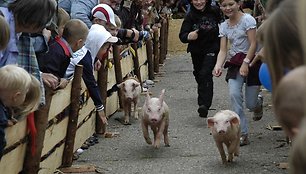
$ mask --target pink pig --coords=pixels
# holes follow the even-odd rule
[[[207,122],[208,126],[211,130],[214,139],[222,159],[222,163],[225,164],[232,161],[234,156],[238,156],[239,155],[240,141],[240,133],[241,135],[240,126],[240,119],[238,115],[234,112],[229,110],[222,110],[218,112],[214,115],[214,116],[207,119]],[[223,143],[226,145],[228,152],[228,158],[226,161],[226,155],[224,150]]]
[[[145,140],[148,144],[152,144],[151,138],[149,136],[148,127],[150,126],[153,132],[154,136],[154,141],[153,145],[156,149],[160,147],[160,140],[163,133],[164,137],[164,142],[166,147],[169,147],[168,129],[169,121],[169,109],[167,105],[164,101],[163,99],[164,97],[165,89],[163,89],[160,94],[159,98],[151,98],[149,94],[147,92],[147,96],[143,107],[142,110],[143,115],[142,116],[142,121],[141,121],[143,133]]]
[[[137,78],[133,77],[130,77],[118,85],[121,91],[123,101],[124,117],[124,124],[129,124],[129,119],[131,115],[131,111],[132,105],[133,103],[134,109],[133,115],[135,119],[138,119],[138,99],[141,92],[141,87],[139,82]]]

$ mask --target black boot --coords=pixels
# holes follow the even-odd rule
[[[208,108],[204,105],[200,105],[202,106],[199,106],[198,110],[199,116],[203,118],[207,118],[208,112]]]

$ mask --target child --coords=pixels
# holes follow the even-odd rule
[[[8,44],[10,36],[10,29],[8,24],[5,19],[1,14],[0,17],[0,39],[1,37],[0,42],[0,50],[2,50],[6,48]]]
[[[241,146],[249,144],[248,135],[248,121],[244,112],[243,101],[243,94],[242,89],[245,82],[245,99],[246,107],[254,113],[253,120],[259,120],[262,116],[262,98],[257,97],[261,86],[258,75],[260,64],[259,62],[257,66],[249,67],[249,64],[255,55],[256,49],[256,20],[251,15],[243,13],[240,9],[240,0],[220,0],[220,7],[223,12],[228,18],[225,22],[221,23],[219,37],[221,37],[221,41],[220,50],[218,54],[217,62],[214,68],[213,73],[216,77],[220,77],[222,73],[222,66],[228,56],[230,58],[224,66],[228,68],[226,78],[228,82],[229,92],[232,108],[239,115],[241,122],[241,133],[240,144]],[[231,45],[228,51],[228,40]]]
[[[68,21],[65,26],[61,37],[58,36],[54,39],[49,42],[49,52],[43,55],[38,57],[38,61],[40,70],[44,73],[50,73],[54,75],[60,79],[64,77],[67,68],[70,62],[70,58],[71,58],[73,53],[80,49],[84,44],[88,33],[88,29],[85,23],[78,19],[73,19]],[[61,87],[59,88],[63,88],[67,83],[63,82]]]
[[[60,8],[58,10],[57,22],[58,34],[59,38],[60,37],[62,36],[65,25],[70,19],[70,16],[69,15],[64,9]]]
[[[100,92],[93,74],[94,68],[94,62],[98,59],[102,59],[104,56],[104,54],[107,54],[108,50],[111,46],[112,43],[116,43],[119,39],[117,37],[113,37],[103,26],[97,24],[93,24],[90,29],[84,46],[74,54],[73,58],[70,63],[67,69],[65,76],[66,78],[70,78],[73,74],[76,65],[78,64],[83,65],[83,79],[91,97],[93,100],[96,107],[98,114],[101,119],[103,124],[107,124],[107,120],[105,114]]]
[[[218,37],[219,30],[218,26],[221,22],[222,19],[219,7],[211,6],[211,0],[191,0],[190,12],[186,14],[180,30],[179,37],[182,43],[188,43],[187,52],[191,53],[192,62],[193,66],[193,73],[198,86],[197,85],[198,98],[197,96],[198,104],[198,112],[200,117],[207,118],[208,111],[211,106],[213,97],[213,77],[211,73],[216,62],[217,57],[217,53],[220,47],[220,40]]]
[[[306,102],[305,101],[305,95],[306,83],[305,79],[306,75],[306,66],[302,66],[294,69],[284,76],[279,83],[274,93],[273,103],[276,117],[278,121],[284,130],[287,136],[294,138],[298,134],[301,121],[304,117],[305,110],[304,112]]]
[[[22,68],[18,67],[15,65],[6,65],[0,69],[0,81],[3,83],[0,83],[0,160],[2,156],[4,148],[6,145],[5,134],[4,129],[8,126],[12,126],[14,123],[14,121],[10,112],[12,108],[19,108],[20,113],[27,114],[32,111],[36,109],[39,103],[40,99],[40,95],[33,95],[37,97],[30,98],[32,100],[26,99],[29,91],[33,90],[31,88],[38,90],[39,91],[31,91],[37,94],[40,94],[40,84],[38,80]],[[25,106],[24,102],[25,99],[27,101]]]

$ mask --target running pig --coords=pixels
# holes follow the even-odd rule
[[[238,156],[239,154],[240,142],[240,133],[241,135],[240,126],[240,121],[239,117],[235,112],[228,110],[222,110],[218,112],[214,115],[214,116],[207,119],[207,122],[208,126],[211,130],[214,139],[222,159],[222,163],[225,164],[232,161],[234,156]],[[226,161],[226,155],[224,150],[223,143],[226,145],[228,152],[228,158]]]
[[[134,109],[133,115],[135,119],[138,119],[138,99],[141,92],[141,87],[139,82],[137,78],[135,77],[130,77],[118,85],[121,91],[123,101],[124,117],[124,124],[129,124],[132,110],[131,109],[133,103]]]
[[[151,138],[149,136],[148,127],[150,126],[152,131],[153,131],[154,136],[154,140],[153,147],[158,148],[160,147],[160,140],[162,135],[164,135],[164,142],[166,147],[169,147],[168,129],[169,121],[169,109],[167,105],[164,100],[164,97],[165,89],[163,89],[160,94],[159,98],[153,97],[152,99],[148,93],[144,104],[142,110],[142,119],[141,121],[143,133],[145,140],[148,144],[152,144]]]

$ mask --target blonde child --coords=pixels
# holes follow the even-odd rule
[[[4,129],[9,126],[12,126],[15,122],[11,114],[12,109],[17,108],[20,112],[15,114],[21,114],[21,113],[25,115],[32,111],[36,109],[40,101],[40,84],[38,80],[22,68],[18,67],[15,65],[6,65],[0,69],[0,82],[1,80],[0,87],[0,159],[2,156],[3,150],[6,145],[5,134]],[[27,99],[25,99],[29,96],[32,96]]]

